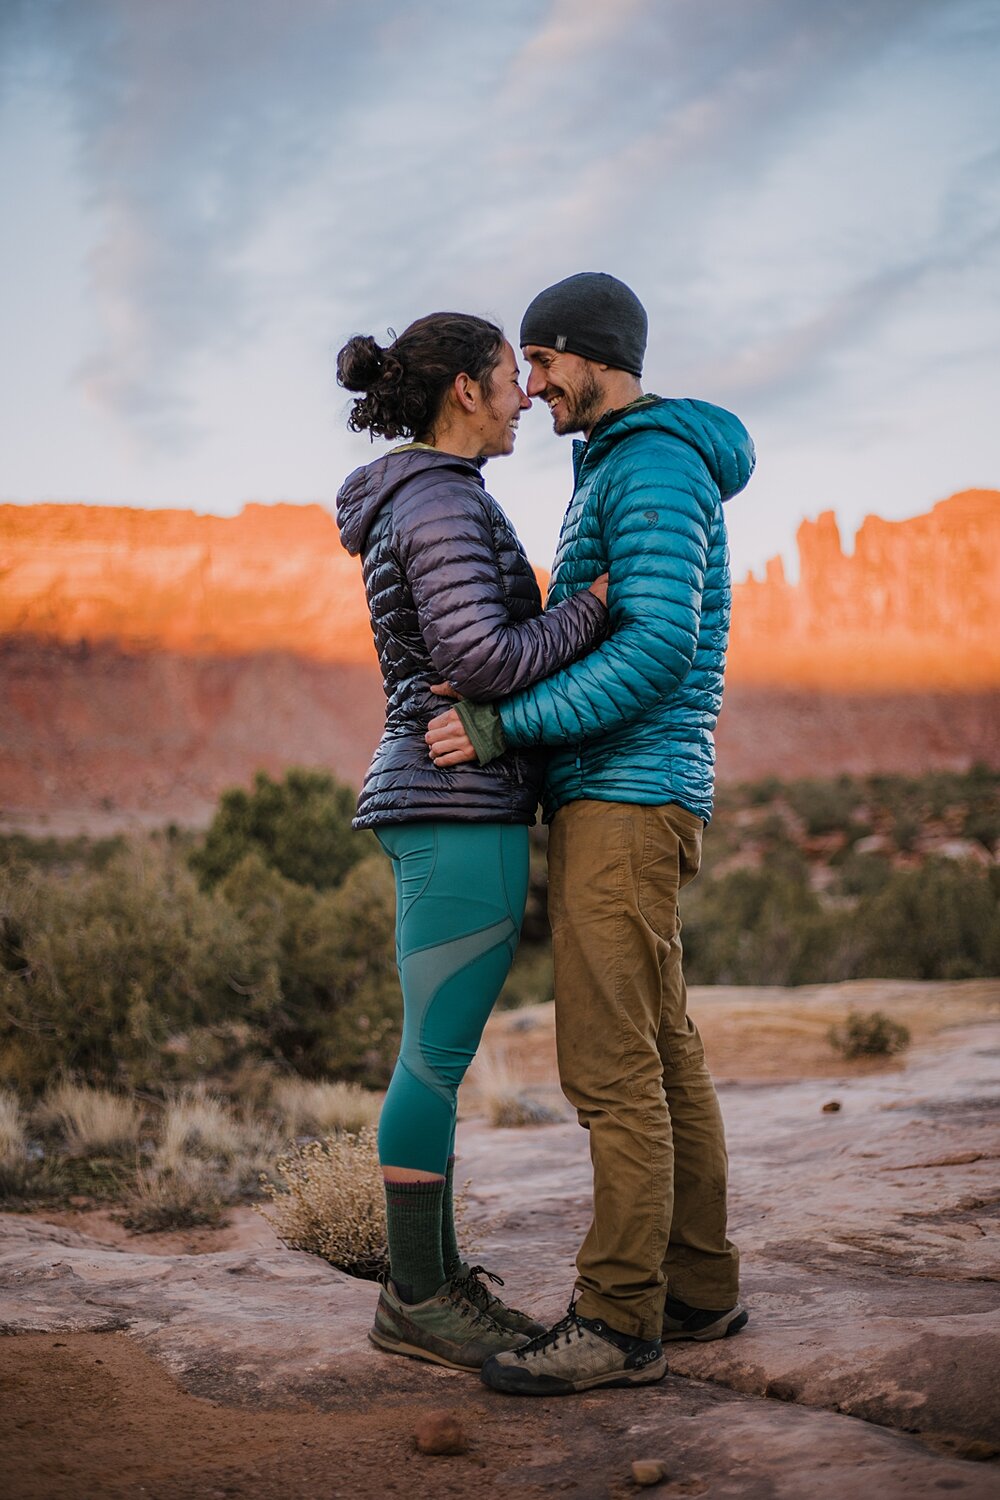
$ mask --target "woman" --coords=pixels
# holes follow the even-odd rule
[[[528,408],[513,350],[498,327],[477,317],[439,312],[416,321],[386,349],[369,337],[354,336],[338,354],[338,381],[358,396],[348,421],[352,430],[411,440],[351,474],[337,497],[337,519],[345,547],[360,557],[387,700],[386,727],[362,787],[354,826],[373,829],[393,864],[397,895],[397,955],[404,1006],[402,1043],[379,1123],[379,1151],[386,1187],[390,1276],[381,1293],[371,1339],[383,1349],[461,1368],[478,1368],[493,1353],[517,1347],[544,1326],[500,1302],[462,1259],[456,1241],[452,1202],[457,1091],[514,957],[528,889],[528,833],[538,801],[540,765],[536,757],[510,753],[488,764],[441,770],[431,763],[423,736],[440,705],[429,687],[446,682],[463,697],[488,700],[522,689],[579,657],[605,635],[604,579],[543,615],[535,577],[507,518],[485,490],[480,468],[487,458],[512,453],[520,414]]]

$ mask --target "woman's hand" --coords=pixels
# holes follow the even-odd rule
[[[602,604],[607,605],[608,580],[609,576],[607,572],[604,572],[592,583],[588,591],[596,596]]]

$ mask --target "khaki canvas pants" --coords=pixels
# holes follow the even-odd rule
[[[726,1237],[727,1158],[722,1118],[697,1029],[688,1015],[678,912],[678,891],[699,872],[703,821],[675,804],[656,806],[580,800],[561,808],[551,824],[549,846],[549,909],[554,946],[557,1046],[562,1089],[589,1133],[594,1176],[594,1217],[577,1259],[578,1312],[603,1319],[617,1331],[649,1338],[660,1335],[665,1290],[696,1307],[722,1310],[737,1303],[739,1253]]]

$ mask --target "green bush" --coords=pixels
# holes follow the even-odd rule
[[[735,870],[713,881],[687,888],[682,896],[685,971],[689,982],[704,984],[800,984],[822,976],[832,943],[835,920],[824,912],[816,895],[810,889],[804,874],[789,860],[784,866]]]
[[[904,1050],[909,1045],[910,1035],[907,1028],[878,1011],[867,1014],[851,1011],[842,1027],[832,1027],[828,1034],[831,1045],[847,1059],[862,1057],[879,1057],[895,1055]]]
[[[350,827],[356,804],[354,793],[325,772],[291,768],[280,783],[261,771],[256,775],[252,792],[238,787],[225,792],[202,846],[191,855],[191,864],[205,889],[220,883],[248,854],[257,853],[284,877],[299,884],[324,889],[337,886],[352,867],[373,849],[370,836],[358,834]]]
[[[243,924],[220,896],[201,892],[188,868],[160,841],[150,841],[115,855],[102,869],[78,871],[67,877],[45,876],[16,867],[0,871],[0,1073],[26,1091],[38,1092],[55,1073],[72,1072],[89,1083],[151,1089],[174,1077],[195,1076],[181,1050],[170,1052],[170,1040],[198,1028],[213,1028],[268,1015],[280,999],[276,975],[267,968]]]
[[[860,786],[854,778],[844,776],[834,781],[802,780],[789,783],[786,793],[789,803],[804,823],[808,834],[818,835],[844,829],[849,825],[861,799]]]
[[[856,935],[856,951],[847,973],[835,977],[881,977],[947,980],[986,977],[1000,973],[1000,902],[995,884],[975,867],[942,859],[931,859],[919,870],[894,872],[879,892],[848,915]]]
[[[219,891],[250,934],[251,942],[280,993],[280,1002],[269,1012],[266,1023],[268,1055],[283,1060],[306,1077],[335,1077],[377,1087],[387,1081],[398,1046],[403,1006],[395,966],[395,895],[390,863],[379,854],[357,863],[337,890],[316,891],[288,880],[266,865],[259,854],[250,854],[230,874]]]

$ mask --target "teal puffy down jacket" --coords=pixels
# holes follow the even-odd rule
[[[746,486],[754,466],[754,447],[743,425],[732,414],[704,402],[646,397],[599,421],[587,442],[574,442],[575,489],[563,522],[549,593],[549,605],[559,603],[609,570],[610,637],[585,658],[498,704],[504,736],[511,747],[544,744],[555,747],[547,769],[543,802],[546,820],[563,804],[578,799],[657,804],[674,801],[707,821],[711,816],[715,760],[713,734],[721,703],[731,601],[728,549],[722,503]]]

